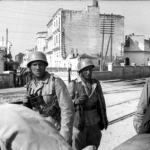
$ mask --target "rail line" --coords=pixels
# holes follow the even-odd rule
[[[121,121],[130,117],[134,115],[135,114],[135,110],[134,112],[128,114],[113,120],[108,122],[109,125],[111,125]]]
[[[132,99],[125,101],[124,101],[120,103],[115,104],[107,106],[107,108],[112,107],[118,105],[119,105],[130,102],[135,100],[139,100],[140,96],[139,98]]]

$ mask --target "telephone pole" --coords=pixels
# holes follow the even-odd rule
[[[99,19],[101,19],[100,32],[101,35],[102,33],[102,39],[101,54],[101,58],[100,67],[100,71],[103,71],[103,56],[104,46],[104,42],[105,34],[109,34],[110,35],[110,39],[108,40],[111,40],[110,55],[110,59],[112,63],[112,59],[113,43],[113,36],[114,32],[115,24],[113,20],[114,18],[113,19],[113,14],[109,15],[105,15],[105,14]],[[108,46],[106,47],[109,47],[109,43],[108,41]],[[106,51],[108,51],[107,49]]]

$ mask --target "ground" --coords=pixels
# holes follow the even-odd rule
[[[136,111],[139,100],[143,86],[146,80],[146,79],[126,80],[121,80],[117,79],[119,80],[100,81],[103,91],[106,103],[108,120],[109,122],[113,120],[128,114]],[[107,130],[102,131],[102,135],[103,134],[100,146],[97,150],[113,150],[114,148],[122,143],[135,135],[136,135],[136,133],[133,126],[133,115],[125,119],[111,125],[109,125]],[[9,98],[17,99],[22,98],[25,93],[25,89],[26,88],[22,87],[21,88],[1,89],[0,92],[0,99],[2,102],[4,98],[11,99]],[[57,73],[57,75],[61,77],[65,82],[67,85],[68,83],[67,79],[67,74],[61,73]],[[72,79],[76,78],[76,74],[72,74]]]

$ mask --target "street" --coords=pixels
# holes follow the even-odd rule
[[[107,108],[107,113],[109,122],[124,116],[131,113],[135,112],[141,93],[144,84],[146,80],[145,77],[144,79],[124,80],[114,80],[100,81],[103,90]],[[101,146],[100,144],[99,150],[111,150],[117,146],[118,145],[130,138],[136,134],[133,127],[133,115],[130,115],[124,119],[118,120],[109,125],[108,129],[106,131],[102,131],[103,136],[102,137]],[[19,87],[21,88],[1,89],[0,92],[0,100],[3,101],[4,99],[7,100],[11,99],[12,100],[18,99],[22,100],[21,99],[25,93],[25,88],[23,87]],[[67,85],[68,82],[67,73],[55,73],[59,76],[64,80]],[[76,77],[76,73],[72,73],[72,75],[71,79],[77,78]]]

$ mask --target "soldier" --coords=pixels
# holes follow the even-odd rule
[[[73,130],[73,142],[72,144],[74,149],[79,150],[83,149],[84,148],[89,145],[93,145],[98,149],[102,135],[100,130],[107,129],[108,123],[106,112],[106,108],[105,101],[102,90],[101,86],[98,80],[94,79],[92,79],[92,70],[94,67],[93,63],[88,59],[81,59],[78,64],[78,72],[79,78],[70,82],[68,86],[68,90],[73,101],[75,109],[74,129]]]
[[[38,51],[30,53],[28,60],[27,66],[32,74],[32,79],[28,87],[27,94],[27,95],[24,101],[24,105],[36,111],[44,117],[55,125],[60,132],[60,133],[66,140],[70,145],[72,141],[72,131],[74,115],[74,108],[69,94],[66,86],[64,82],[60,78],[55,76],[54,74],[46,72],[46,68],[48,65],[46,57],[44,53]]]
[[[139,102],[137,108],[137,110],[134,116],[133,121],[133,125],[135,129],[135,131],[139,134],[150,133],[150,78],[148,78],[143,88]]]
[[[21,68],[22,67],[18,66],[16,76],[16,85],[17,87],[21,87]]]

